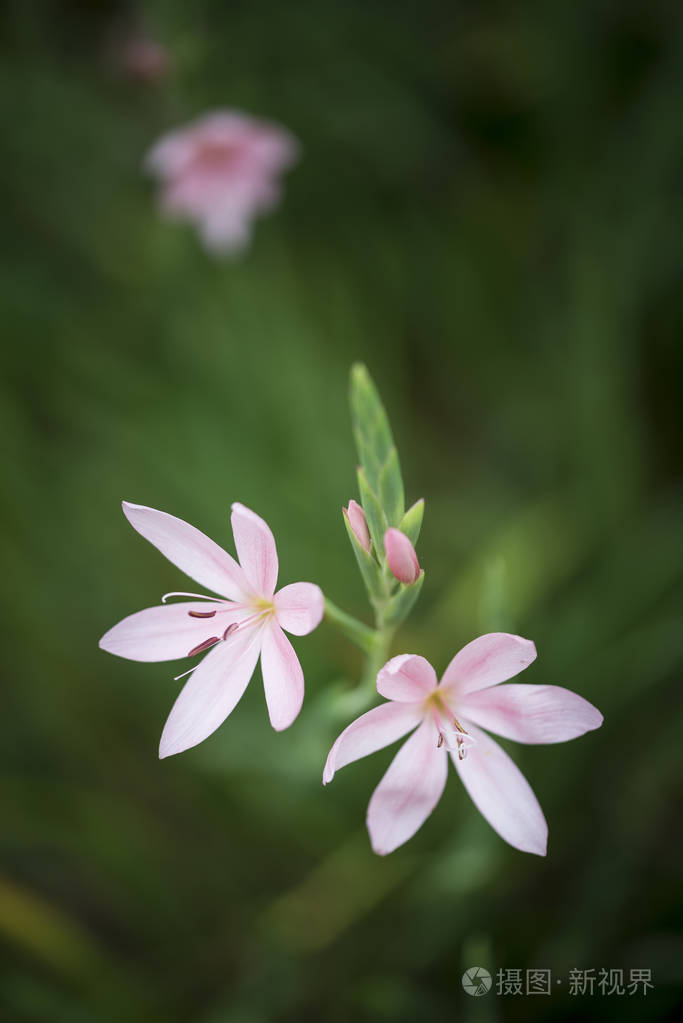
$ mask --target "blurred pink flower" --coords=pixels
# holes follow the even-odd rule
[[[196,225],[207,249],[222,253],[242,251],[250,239],[252,221],[255,216],[272,208],[280,197],[279,177],[297,158],[298,146],[293,136],[284,128],[251,118],[237,111],[218,110],[165,135],[157,142],[146,157],[145,167],[161,181],[161,205],[165,215],[190,221]]]
[[[265,694],[271,724],[275,730],[285,729],[296,719],[304,698],[304,677],[298,658],[283,629],[295,635],[305,635],[317,627],[323,617],[324,597],[318,586],[305,582],[293,583],[275,592],[279,563],[273,535],[264,520],[241,504],[233,503],[231,521],[239,563],[195,527],[169,514],[154,509],[123,502],[123,511],[133,527],[180,569],[223,598],[187,593],[172,593],[165,596],[198,597],[198,601],[164,604],[135,613],[119,622],[102,637],[99,647],[113,654],[137,661],[161,661],[187,657],[212,649],[194,669],[172,708],[161,738],[159,754],[162,758],[188,749],[206,739],[234,709],[251,678],[260,655]]]
[[[389,568],[395,578],[406,585],[410,585],[418,579],[422,571],[420,567],[416,553],[410,539],[399,529],[391,527],[384,533],[384,546]]]
[[[447,750],[469,795],[483,816],[505,841],[524,852],[546,855],[547,823],[529,783],[503,749],[477,725],[509,739],[528,744],[566,742],[602,725],[601,712],[576,693],[554,685],[500,684],[526,668],[537,657],[533,642],[504,632],[482,636],[467,645],[452,659],[439,685],[434,669],[423,657],[407,654],[392,658],[378,673],[377,690],[390,701],[367,712],[346,728],[333,745],[324,768],[323,783],[327,784],[341,767],[386,746],[416,729],[397,753],[373,795],[368,808],[367,823],[374,852],[388,854],[412,837],[436,806],[443,791],[447,774]]]

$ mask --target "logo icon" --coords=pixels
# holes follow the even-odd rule
[[[462,976],[462,985],[464,990],[468,995],[476,997],[486,994],[490,989],[492,985],[492,978],[490,973],[485,969],[481,967],[469,967]]]

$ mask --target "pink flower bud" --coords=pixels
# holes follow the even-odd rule
[[[348,508],[343,508],[343,512],[348,521],[354,535],[362,547],[369,553],[371,548],[371,543],[365,514],[362,507],[354,500],[350,500]]]
[[[391,527],[384,534],[384,546],[388,564],[391,571],[395,578],[406,584],[412,584],[417,580],[421,572],[417,556],[412,544],[406,535],[398,529]]]

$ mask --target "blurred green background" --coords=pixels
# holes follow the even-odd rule
[[[683,237],[683,11],[671,2],[389,4],[373,0],[332,5],[161,0],[143,4],[13,1],[1,8],[4,253],[2,260],[2,525],[4,653],[0,905],[0,1014],[13,1023],[331,1021],[665,1019],[680,999],[683,955],[681,884],[681,493],[679,479]],[[332,718],[329,694],[354,683],[362,665],[354,649],[326,625],[296,644],[307,676],[307,701],[294,727],[279,735],[268,727],[259,672],[227,724],[197,749],[159,763],[156,746],[184,665],[131,663],[100,653],[96,640],[114,622],[188,582],[128,526],[119,509],[122,498],[177,513],[232,549],[226,511],[238,499],[267,518],[279,543],[281,582],[314,579],[341,605],[363,617],[366,606],[339,510],[356,491],[346,394],[349,365],[365,360],[385,399],[402,459],[408,499],[428,502],[418,554],[428,574],[422,598],[394,648],[427,654],[440,672],[457,649],[479,633],[501,628],[534,638],[540,655],[522,681],[562,683],[595,703],[605,714],[604,728],[566,746],[509,748],[536,790],[551,827],[547,860],[515,852],[485,825],[452,772],[440,806],[414,839],[385,860],[372,855],[364,826],[366,804],[394,749],[350,766],[324,791],[319,779],[327,749],[345,722]],[[258,222],[252,247],[241,260],[216,261],[204,253],[190,229],[161,221],[140,160],[159,133],[220,105],[283,122],[301,140],[303,155],[276,213]],[[459,979],[472,966],[551,969],[562,982],[550,997],[467,997]],[[651,968],[655,990],[642,996],[569,997],[567,977],[574,968]],[[131,81],[115,66],[116,39],[134,26],[167,47],[173,67],[159,81]]]

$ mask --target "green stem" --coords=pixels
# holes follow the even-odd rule
[[[334,625],[348,638],[358,646],[370,659],[376,647],[378,634],[374,630],[337,607],[329,598],[325,597],[325,616],[328,622]]]
[[[377,675],[380,669],[387,661],[391,642],[393,637],[394,629],[387,627],[383,628],[378,628],[374,635],[375,638],[373,648],[368,654],[363,676],[362,685],[366,685],[370,687],[374,693]]]
[[[380,669],[388,659],[391,642],[396,628],[384,624],[384,616],[387,600],[375,604],[376,629],[372,629],[352,616],[343,611],[326,597],[325,602],[325,616],[327,621],[335,626],[365,653],[366,661],[361,682],[354,698],[356,701],[360,698],[363,703],[370,702],[376,694],[376,678]]]

